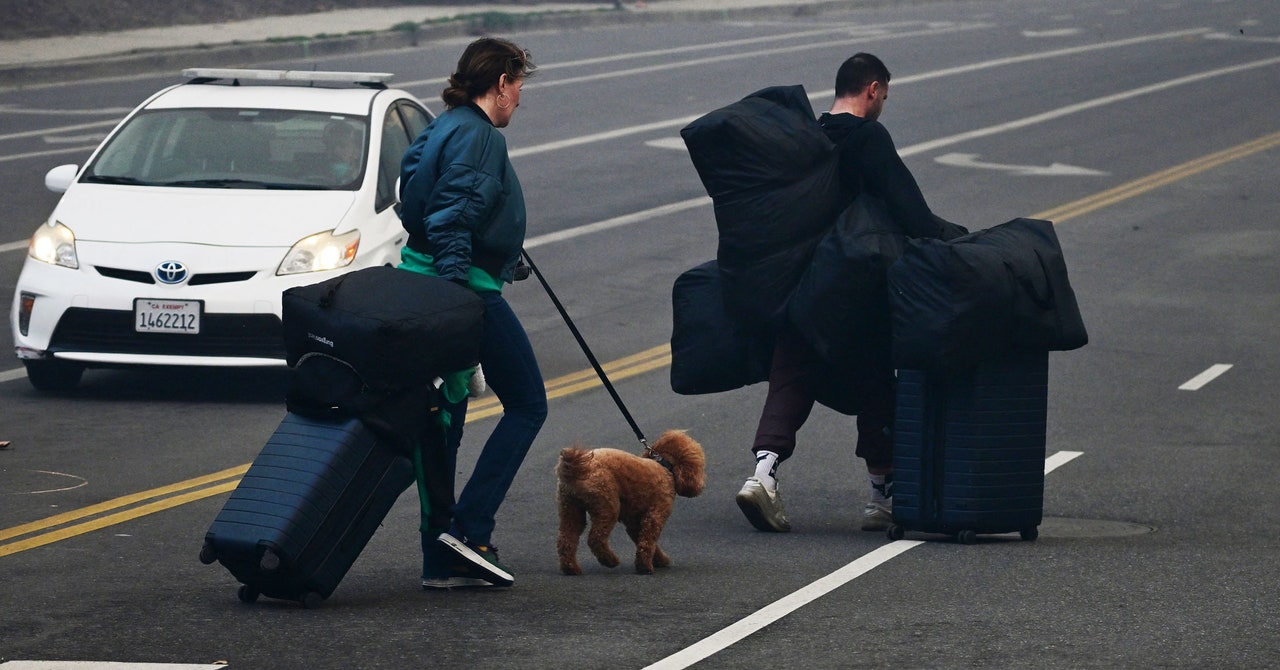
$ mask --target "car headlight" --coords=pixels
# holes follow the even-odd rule
[[[337,269],[349,265],[355,258],[360,239],[359,231],[353,231],[336,236],[332,231],[328,231],[309,236],[296,243],[287,254],[277,270],[277,276]]]
[[[72,231],[60,222],[54,221],[39,228],[32,237],[29,243],[28,253],[31,258],[47,263],[74,269],[78,268],[78,261],[75,245],[75,237]]]

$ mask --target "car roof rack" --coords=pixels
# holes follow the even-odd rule
[[[233,86],[239,86],[241,80],[271,82],[306,83],[333,83],[352,84],[379,89],[387,88],[386,82],[394,77],[393,73],[285,70],[218,68],[187,68],[182,71],[182,76],[190,78],[190,84],[203,84],[223,80],[231,80]]]

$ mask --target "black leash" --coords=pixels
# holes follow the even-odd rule
[[[605,387],[618,407],[644,449],[646,455],[654,454],[641,430],[611,383],[602,367],[558,298],[527,252],[522,249],[521,253],[525,262],[544,288]],[[659,462],[663,461],[659,456]]]

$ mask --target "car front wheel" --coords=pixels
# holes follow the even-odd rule
[[[84,370],[84,366],[64,361],[52,360],[28,360],[24,362],[29,381],[38,391],[53,393],[59,393],[71,391],[78,385]]]

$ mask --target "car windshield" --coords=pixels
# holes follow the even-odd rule
[[[364,174],[368,129],[367,117],[304,111],[250,109],[166,109],[140,112],[116,133],[85,172],[84,182],[150,186],[256,189],[351,190],[358,188]]]

